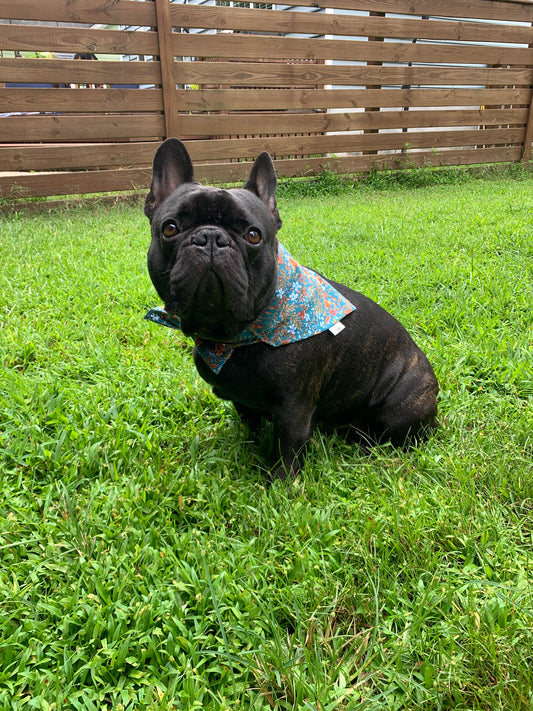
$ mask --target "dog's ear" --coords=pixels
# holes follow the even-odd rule
[[[255,161],[247,181],[244,186],[244,189],[249,190],[259,197],[268,208],[274,217],[278,230],[282,224],[277,208],[276,195],[276,190],[277,180],[273,164],[269,154],[266,152],[262,152]]]
[[[151,188],[146,198],[144,212],[151,219],[156,208],[181,184],[194,182],[193,165],[188,152],[183,143],[175,138],[169,138],[162,143],[156,152],[153,163]]]

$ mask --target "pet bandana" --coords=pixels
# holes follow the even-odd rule
[[[278,254],[278,284],[272,301],[253,323],[236,336],[224,343],[195,338],[197,351],[212,370],[218,374],[232,354],[235,348],[256,343],[261,341],[275,347],[302,340],[327,330],[336,335],[345,329],[340,320],[356,308],[321,276],[298,263],[280,243]],[[179,317],[169,315],[161,306],[148,310],[145,318],[159,324],[180,330]]]

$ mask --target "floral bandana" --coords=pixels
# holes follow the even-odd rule
[[[311,270],[300,265],[280,243],[278,254],[278,284],[273,299],[255,321],[236,336],[224,343],[195,338],[196,350],[213,371],[218,374],[237,347],[253,344],[261,341],[275,347],[302,340],[327,330],[336,335],[345,328],[339,321],[356,308],[322,277]],[[180,330],[179,317],[169,315],[161,306],[148,310],[145,318],[159,324]]]

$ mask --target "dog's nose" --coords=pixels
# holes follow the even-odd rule
[[[210,228],[208,227],[197,230],[192,236],[192,240],[193,244],[202,247],[206,246],[210,243],[220,248],[227,247],[230,243],[228,235],[224,232],[217,228]]]

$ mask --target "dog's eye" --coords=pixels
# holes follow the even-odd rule
[[[169,238],[175,237],[179,231],[177,224],[173,220],[169,220],[162,225],[162,233],[164,237]]]
[[[253,245],[257,245],[260,243],[262,236],[259,230],[252,228],[253,229],[249,229],[246,235],[246,238],[249,243]]]

